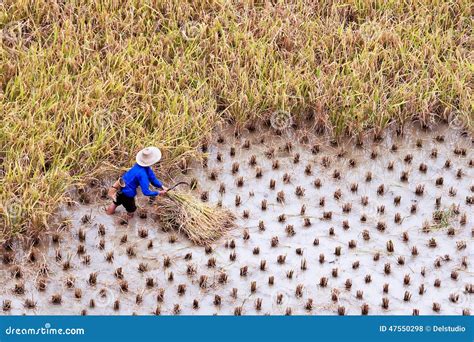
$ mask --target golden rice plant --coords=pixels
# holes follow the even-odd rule
[[[356,135],[371,131],[378,134],[391,124],[401,129],[408,122],[414,120],[428,128],[436,121],[454,122],[456,127],[474,130],[472,87],[471,2],[466,0],[349,1],[343,0],[321,2],[315,7],[312,1],[259,2],[212,0],[197,1],[133,0],[114,1],[5,0],[0,3],[0,105],[2,121],[0,128],[0,240],[19,234],[36,234],[49,226],[53,214],[73,186],[112,171],[119,172],[129,166],[135,152],[145,145],[154,144],[166,150],[165,161],[170,165],[186,154],[197,154],[196,146],[219,124],[226,122],[242,127],[249,121],[266,121],[276,110],[290,113],[298,124],[337,136]]]

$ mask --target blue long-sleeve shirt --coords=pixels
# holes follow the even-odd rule
[[[157,178],[154,173],[151,167],[142,167],[136,163],[130,170],[125,173],[122,177],[125,183],[125,187],[122,188],[122,192],[125,196],[130,197],[135,197],[137,194],[137,189],[139,185],[142,192],[145,196],[157,196],[158,192],[149,190],[150,183],[156,187],[161,188],[162,184]]]

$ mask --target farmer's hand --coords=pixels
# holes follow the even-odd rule
[[[166,189],[159,191],[159,196],[162,196],[166,194],[168,190]]]

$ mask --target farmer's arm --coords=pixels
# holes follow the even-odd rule
[[[150,168],[147,168],[147,173],[149,180],[150,181],[152,185],[158,188],[164,188],[162,183],[155,175],[153,171],[150,166]]]
[[[150,196],[155,197],[153,196],[158,196],[159,193],[155,191],[151,191],[149,188],[149,177],[148,177],[144,174],[142,174],[139,178],[139,182],[143,195],[148,196]]]

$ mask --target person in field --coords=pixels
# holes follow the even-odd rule
[[[167,190],[153,172],[151,166],[159,162],[162,155],[160,149],[156,147],[147,147],[138,152],[136,158],[136,162],[113,186],[109,191],[109,195],[113,200],[106,210],[107,214],[112,215],[121,204],[127,212],[126,219],[127,221],[133,217],[137,207],[135,202],[135,198],[137,194],[137,188],[140,187],[143,195],[153,198],[159,195],[164,195]],[[150,190],[150,184],[157,188],[159,191]]]

